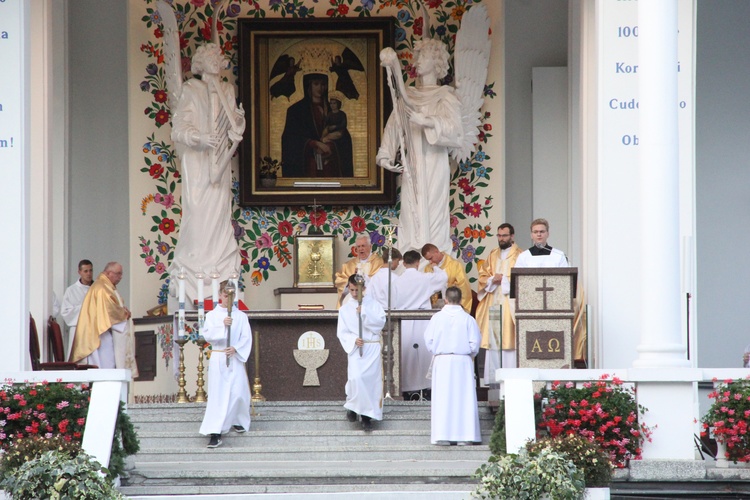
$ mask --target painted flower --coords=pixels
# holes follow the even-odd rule
[[[343,4],[338,5],[338,12],[340,15],[344,16],[348,13],[349,9],[348,5],[341,3]]]
[[[146,265],[150,267],[151,266],[155,265],[155,258],[152,256],[147,256],[144,261]]]
[[[152,178],[157,179],[163,174],[164,170],[163,166],[158,163],[152,164],[149,170],[149,174]]]
[[[307,214],[307,212],[303,209],[299,209],[296,215],[297,215],[298,218],[302,218],[306,216]]]
[[[154,195],[154,202],[164,205],[167,209],[171,208],[174,203],[174,194],[170,193],[166,195],[157,194]]]
[[[477,151],[474,156],[474,160],[478,162],[483,162],[486,158],[486,153],[483,151]]]
[[[277,6],[282,4],[282,0],[270,0],[269,5],[270,7]]]
[[[492,125],[490,123],[486,123],[483,125],[483,129],[486,131],[491,131],[492,129]]]
[[[158,274],[163,274],[166,272],[166,268],[165,264],[161,262],[157,262],[156,266],[155,267],[155,272]]]
[[[466,161],[460,161],[459,164],[460,170],[465,173],[470,171],[472,170],[472,166],[470,162]]]
[[[301,18],[305,18],[307,17],[309,13],[309,9],[305,6],[300,6],[298,13],[299,17]]]
[[[440,37],[444,36],[446,33],[446,27],[443,25],[441,25],[436,28],[436,34]]]
[[[487,85],[485,85],[484,90],[484,95],[490,97],[495,97],[496,95],[495,91],[494,90],[491,86]]]
[[[149,90],[150,88],[150,84],[149,82],[144,80],[140,84],[140,89],[145,92]]]
[[[192,67],[192,62],[190,57],[184,56],[181,59],[181,67],[183,74],[186,73],[190,72]]]
[[[360,0],[361,2],[362,7],[366,10],[371,11],[374,7],[374,0]]]
[[[159,103],[163,103],[167,101],[167,94],[165,90],[156,90],[154,93],[154,100]]]
[[[264,256],[260,257],[256,263],[256,267],[257,267],[261,270],[267,270],[270,266],[270,262],[268,258]]]
[[[459,5],[455,7],[454,7],[450,15],[454,20],[459,21],[460,21],[466,9],[465,6]]]
[[[464,234],[463,232],[465,238],[471,238],[472,234],[472,230],[471,228],[467,226],[464,230]]]
[[[162,125],[166,124],[169,120],[169,112],[163,109],[161,109],[156,113],[155,118],[155,120],[158,125]]]
[[[239,241],[244,235],[244,231],[243,227],[239,224],[237,220],[233,219],[231,220],[233,228],[234,238]]]
[[[162,241],[158,242],[156,247],[158,251],[161,255],[165,255],[171,250],[171,246],[167,243]]]
[[[299,232],[303,232],[308,228],[308,224],[303,222],[301,222],[298,224],[298,228]]]
[[[158,10],[154,10],[151,14],[150,17],[150,21],[155,24],[161,24],[162,20],[161,16]]]
[[[267,248],[272,248],[273,244],[272,240],[268,232],[264,232],[255,242],[256,247],[260,249]]]
[[[416,19],[415,20],[412,28],[414,36],[421,36],[423,32],[423,18],[421,17]]]
[[[410,20],[412,18],[411,17],[410,13],[406,10],[401,9],[397,14],[397,18],[399,22],[404,23]]]
[[[268,229],[269,225],[269,223],[268,219],[264,217],[260,217],[258,220],[258,224],[260,228],[260,229],[264,230]]]
[[[480,237],[480,231],[476,229],[473,229],[471,232],[471,234],[472,238],[476,239]]]
[[[243,209],[241,213],[242,214],[242,218],[246,221],[248,221],[252,220],[252,211],[249,209]]]
[[[467,195],[472,193],[474,192],[476,188],[470,184],[469,179],[464,177],[464,178],[459,179],[458,183],[459,189],[460,187],[463,192],[463,193]]]
[[[454,228],[458,226],[459,220],[457,216],[453,215],[451,215],[450,218],[450,227],[453,228]]]
[[[473,261],[475,253],[475,248],[471,245],[467,245],[462,252],[462,258],[465,263],[467,263]]]
[[[476,172],[477,176],[480,177],[487,177],[487,171],[485,167],[479,167]]]
[[[144,254],[149,254],[151,251],[150,247],[147,245],[142,245],[141,249]]]
[[[285,9],[287,13],[292,14],[293,14],[295,10],[295,6],[293,2],[287,2],[286,6],[285,4]]]
[[[291,236],[293,233],[293,227],[291,223],[288,221],[284,220],[279,223],[278,228],[279,232],[282,236],[287,237]]]
[[[355,216],[352,220],[352,228],[356,233],[363,232],[366,228],[366,224],[365,220],[361,217],[359,216]]]
[[[153,76],[157,74],[158,70],[158,66],[154,63],[149,63],[146,67],[146,71],[149,75]]]
[[[379,213],[376,213],[372,214],[372,220],[375,224],[379,224],[378,225],[382,223],[383,219],[382,215]]]
[[[163,218],[159,225],[159,229],[166,235],[170,234],[170,233],[175,231],[175,221],[170,218]]]
[[[310,220],[311,224],[317,227],[324,225],[327,219],[327,213],[321,209],[316,210],[310,213]]]
[[[203,7],[205,3],[205,0],[190,0],[190,3],[194,6],[198,8]]]
[[[330,225],[332,229],[332,230],[336,230],[340,228],[341,223],[340,219],[336,218],[332,218],[330,221]]]
[[[262,281],[263,280],[263,276],[261,272],[257,270],[254,270],[251,275],[251,281],[254,286],[258,286]]]
[[[452,235],[450,239],[451,239],[452,243],[452,251],[455,252],[458,250],[459,246],[459,241],[457,236],[456,235]]]
[[[235,17],[239,16],[239,15],[241,11],[241,7],[237,4],[231,4],[227,9],[226,13],[228,17],[232,18]]]
[[[378,232],[376,231],[371,234],[371,243],[377,246],[383,246],[385,242],[385,237]]]
[[[397,42],[398,42],[402,41],[406,39],[406,33],[404,29],[402,28],[397,28],[395,31],[395,38]]]
[[[348,239],[351,237],[352,233],[351,229],[347,228],[345,230],[344,228],[343,237],[344,239]]]
[[[426,0],[426,3],[428,7],[434,9],[440,6],[441,5],[443,0]]]

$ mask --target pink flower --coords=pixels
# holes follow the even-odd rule
[[[159,274],[162,274],[166,272],[166,267],[164,263],[160,262],[158,262],[155,267],[155,272]]]
[[[572,382],[568,382],[564,385],[566,386],[564,387],[569,389],[574,387],[574,383]]]
[[[69,406],[69,402],[67,401],[62,401],[56,405],[57,409],[60,410]]]
[[[273,244],[272,240],[269,234],[265,232],[257,239],[255,243],[257,248],[261,249],[266,248],[272,248]]]

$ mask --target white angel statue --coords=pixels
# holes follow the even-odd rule
[[[207,43],[197,48],[192,60],[192,73],[201,77],[183,82],[177,24],[172,7],[160,0],[157,5],[163,21],[164,31],[165,60],[170,106],[172,110],[172,137],[180,163],[182,179],[182,215],[178,241],[169,272],[183,269],[188,276],[193,276],[200,270],[217,269],[221,280],[226,279],[240,267],[240,255],[231,220],[232,209],[231,172],[230,162],[241,140],[245,127],[244,111],[241,104],[237,107],[234,86],[219,79],[220,72],[228,67],[228,62],[217,43]],[[197,297],[194,279],[187,279],[186,284],[186,295],[191,301]]]
[[[490,51],[489,18],[485,6],[476,4],[464,14],[456,39],[454,62],[455,70],[455,87],[437,84],[447,73],[449,68],[449,54],[444,43],[438,40],[427,38],[416,42],[414,48],[418,79],[415,86],[405,88],[398,59],[393,49],[387,48],[380,52],[381,65],[386,68],[394,106],[385,128],[376,160],[379,166],[402,174],[401,191],[401,209],[399,217],[398,246],[402,252],[413,249],[420,250],[425,243],[435,244],[441,252],[451,252],[449,198],[451,176],[449,154],[458,162],[469,158],[477,141]],[[425,10],[425,25],[428,17]]]

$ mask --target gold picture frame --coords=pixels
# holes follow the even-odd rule
[[[335,255],[335,240],[333,235],[299,235],[295,237],[294,250],[294,287],[331,287],[335,286],[336,260]]]
[[[379,58],[381,49],[394,46],[395,20],[391,17],[354,19],[239,19],[238,24],[239,98],[248,114],[247,125],[239,150],[240,206],[279,206],[323,204],[396,204],[395,174],[377,166],[375,159],[391,104]],[[267,157],[282,163],[275,176],[261,170],[262,159]]]

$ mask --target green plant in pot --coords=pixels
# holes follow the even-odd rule
[[[547,437],[534,442],[527,443],[526,448],[531,455],[538,454],[545,449],[550,449],[563,455],[573,462],[578,471],[582,472],[586,488],[596,488],[607,487],[611,484],[613,466],[609,456],[598,444],[576,434],[568,434],[555,437]]]
[[[493,456],[475,472],[475,477],[479,479],[479,484],[471,496],[482,499],[504,499],[535,500],[539,499],[562,500],[576,500],[582,497],[585,486],[583,474],[568,457],[548,447],[544,447],[537,453],[530,453],[525,449],[521,449],[519,454],[509,454],[497,457]]]

